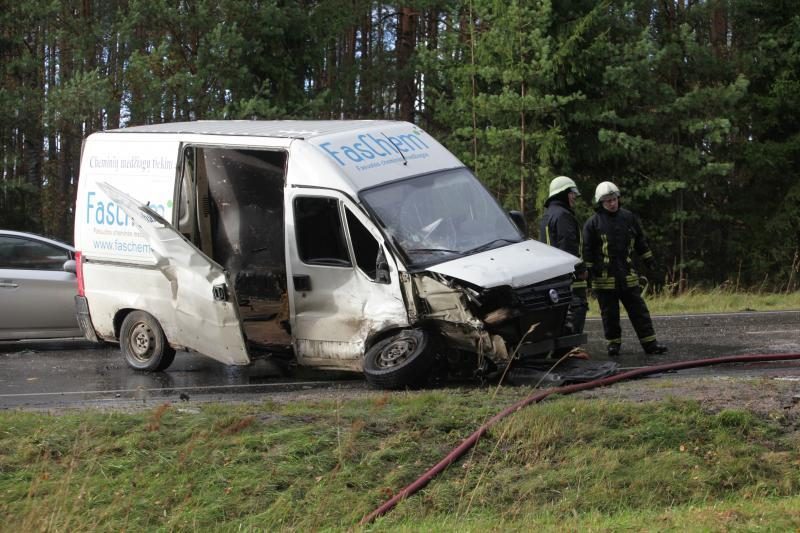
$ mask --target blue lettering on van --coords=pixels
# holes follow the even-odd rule
[[[409,133],[396,136],[377,137],[371,134],[362,134],[357,136],[357,142],[335,146],[330,142],[320,143],[320,147],[341,166],[346,166],[349,161],[359,163],[369,160],[380,159],[396,155],[401,153],[405,154],[413,152],[423,151],[429,147],[422,139],[418,133]]]
[[[86,224],[113,226],[128,226],[132,224],[131,219],[120,206],[111,201],[104,201],[96,199],[97,193],[93,191],[87,192],[86,211]],[[147,205],[161,216],[165,216],[166,210],[165,205],[150,203]]]

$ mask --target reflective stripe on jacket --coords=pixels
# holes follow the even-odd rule
[[[634,287],[639,285],[639,276],[634,267],[632,256],[634,251],[645,261],[651,260],[653,256],[641,227],[638,217],[626,209],[621,208],[615,213],[610,213],[601,207],[585,224],[583,232],[583,257],[590,274],[592,287],[597,290],[610,290],[620,287]]]

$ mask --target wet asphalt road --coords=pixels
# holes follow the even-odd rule
[[[98,346],[79,340],[68,341],[0,343],[0,409],[17,408],[45,409],[93,406],[157,405],[166,401],[179,403],[183,400],[228,401],[256,399],[266,394],[312,389],[367,389],[359,375],[301,370],[286,373],[285,369],[267,360],[258,360],[248,367],[229,367],[199,355],[180,352],[167,372],[139,373],[126,366],[117,346]],[[644,355],[627,320],[623,318],[623,342],[621,356],[615,359],[623,369],[667,362],[746,354],[800,353],[800,311],[785,312],[748,312],[729,314],[664,316],[654,318],[658,340],[670,347],[667,354],[656,356]],[[800,361],[751,365],[730,365],[684,370],[680,374],[765,373],[800,380]],[[596,361],[607,360],[600,319],[589,319],[586,328],[590,340],[586,347]]]

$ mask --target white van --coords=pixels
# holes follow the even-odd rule
[[[290,358],[303,366],[364,372],[370,384],[388,388],[419,387],[435,372],[484,372],[508,365],[513,354],[539,355],[585,343],[585,335],[567,335],[563,330],[576,257],[524,237],[524,233],[464,164],[416,125],[390,121],[203,121],[134,127],[93,134],[84,143],[76,205],[75,244],[78,251],[79,294],[75,301],[86,338],[118,343],[130,367],[154,372],[168,368],[177,350],[195,351],[227,364],[246,366],[257,353]]]

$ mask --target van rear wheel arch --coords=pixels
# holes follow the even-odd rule
[[[113,319],[114,335],[116,339],[120,338],[121,327],[124,320],[129,313],[136,311],[136,309],[130,308],[125,308],[117,311]]]

